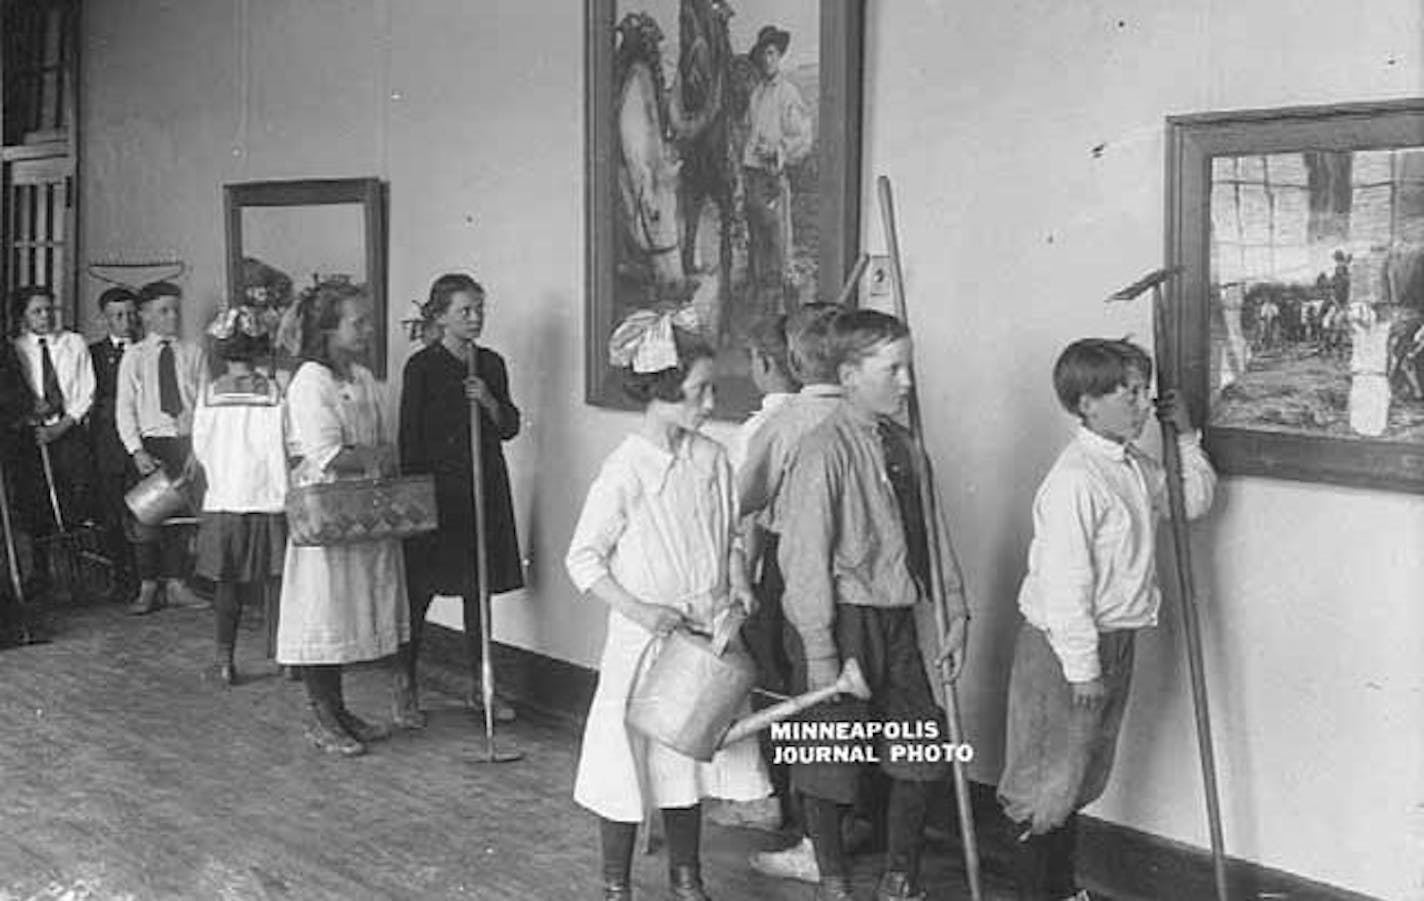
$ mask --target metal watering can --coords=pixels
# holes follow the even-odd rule
[[[149,526],[158,526],[173,516],[190,512],[191,506],[188,492],[190,480],[186,474],[172,480],[161,467],[145,477],[125,494],[124,499],[126,504],[140,523]]]
[[[729,616],[713,638],[678,629],[664,639],[655,659],[638,680],[628,702],[625,722],[633,730],[698,761],[711,762],[716,750],[740,740],[809,707],[843,693],[867,700],[871,694],[855,659],[847,660],[835,684],[788,699],[744,718],[736,720],[755,683],[756,669],[748,653],[727,643],[745,617]]]

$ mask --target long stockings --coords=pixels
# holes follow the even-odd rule
[[[337,718],[337,712],[344,709],[342,682],[342,668],[340,664],[302,665],[301,672],[309,699],[318,719],[323,725],[334,724],[340,728]]]
[[[698,869],[700,859],[701,805],[684,808],[661,808],[668,848],[668,863],[670,871],[680,868]],[[602,867],[605,884],[629,884],[638,824],[599,818],[602,855]]]
[[[263,586],[261,582],[216,582],[213,603],[216,625],[216,641],[219,657],[230,661],[235,645],[243,608],[246,603],[257,603],[261,601]]]
[[[924,828],[927,811],[926,785],[919,783],[892,778],[888,806],[886,871],[906,874],[909,886],[916,886],[918,882]]]
[[[1039,835],[1029,835],[1030,822],[1009,822],[1015,855],[1015,870],[1019,901],[1045,901],[1072,896],[1077,890],[1075,871],[1078,817],[1075,812],[1059,827]]]
[[[803,797],[802,809],[807,835],[811,838],[819,870],[823,879],[830,877],[846,878],[849,874],[843,847],[842,824],[850,810],[850,806],[807,795]]]
[[[627,886],[631,879],[631,869],[638,824],[600,818],[599,822],[602,857],[602,873],[605,884]]]
[[[922,851],[923,831],[927,810],[924,784],[892,778],[887,815],[887,842],[886,871],[905,874],[909,886],[917,885]],[[822,876],[845,877],[849,874],[843,843],[843,824],[850,811],[850,806],[806,795],[803,799],[803,808],[808,834],[812,840],[819,868]]]
[[[480,679],[482,652],[480,637],[480,604],[477,596],[461,597],[466,653],[475,681]],[[412,680],[416,677],[415,669],[427,614],[435,595],[417,588],[409,593],[410,627],[410,652],[407,663]]]

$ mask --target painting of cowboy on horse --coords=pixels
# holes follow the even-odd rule
[[[814,299],[819,255],[817,135],[819,9],[815,0],[732,3],[725,0],[621,0],[616,5],[613,34],[613,152],[616,176],[613,319],[639,308],[692,305],[707,336],[721,351],[719,365],[723,372],[747,372],[748,363],[739,349],[758,324]]]

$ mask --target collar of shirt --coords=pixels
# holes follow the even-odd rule
[[[876,413],[863,409],[848,401],[843,400],[840,407],[847,421],[858,427],[878,440],[879,428],[882,417]]]
[[[136,346],[150,347],[156,349],[161,348],[163,342],[169,342],[176,349],[182,342],[178,336],[161,336],[156,333],[148,333],[141,341],[135,342]]]
[[[640,432],[635,432],[630,446],[632,467],[648,490],[655,494],[661,494],[670,472],[679,461],[702,469],[693,450],[698,437],[685,433],[676,441],[670,450],[659,446]]]
[[[1116,442],[1106,438],[1092,431],[1085,426],[1079,425],[1077,439],[1081,445],[1091,452],[1095,454],[1117,462],[1129,462],[1128,445]]]
[[[815,383],[805,385],[800,389],[799,396],[808,397],[839,397],[843,395],[843,390],[841,386],[837,384],[828,384]]]
[[[134,343],[132,339],[115,337],[111,335],[107,337],[111,346],[116,349],[124,349],[130,344]]]
[[[770,413],[784,406],[797,395],[785,392],[772,392],[764,395],[761,400],[761,405],[758,411],[760,413]]]

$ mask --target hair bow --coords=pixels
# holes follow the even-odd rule
[[[260,336],[264,331],[263,323],[252,307],[244,305],[222,308],[207,329],[209,335],[219,340],[226,340],[240,331],[250,337]]]
[[[674,333],[675,327],[696,333],[701,326],[696,310],[690,304],[671,311],[644,309],[630,314],[614,331],[609,341],[609,358],[612,365],[620,368],[630,366],[635,373],[652,373],[674,368],[680,364]]]

